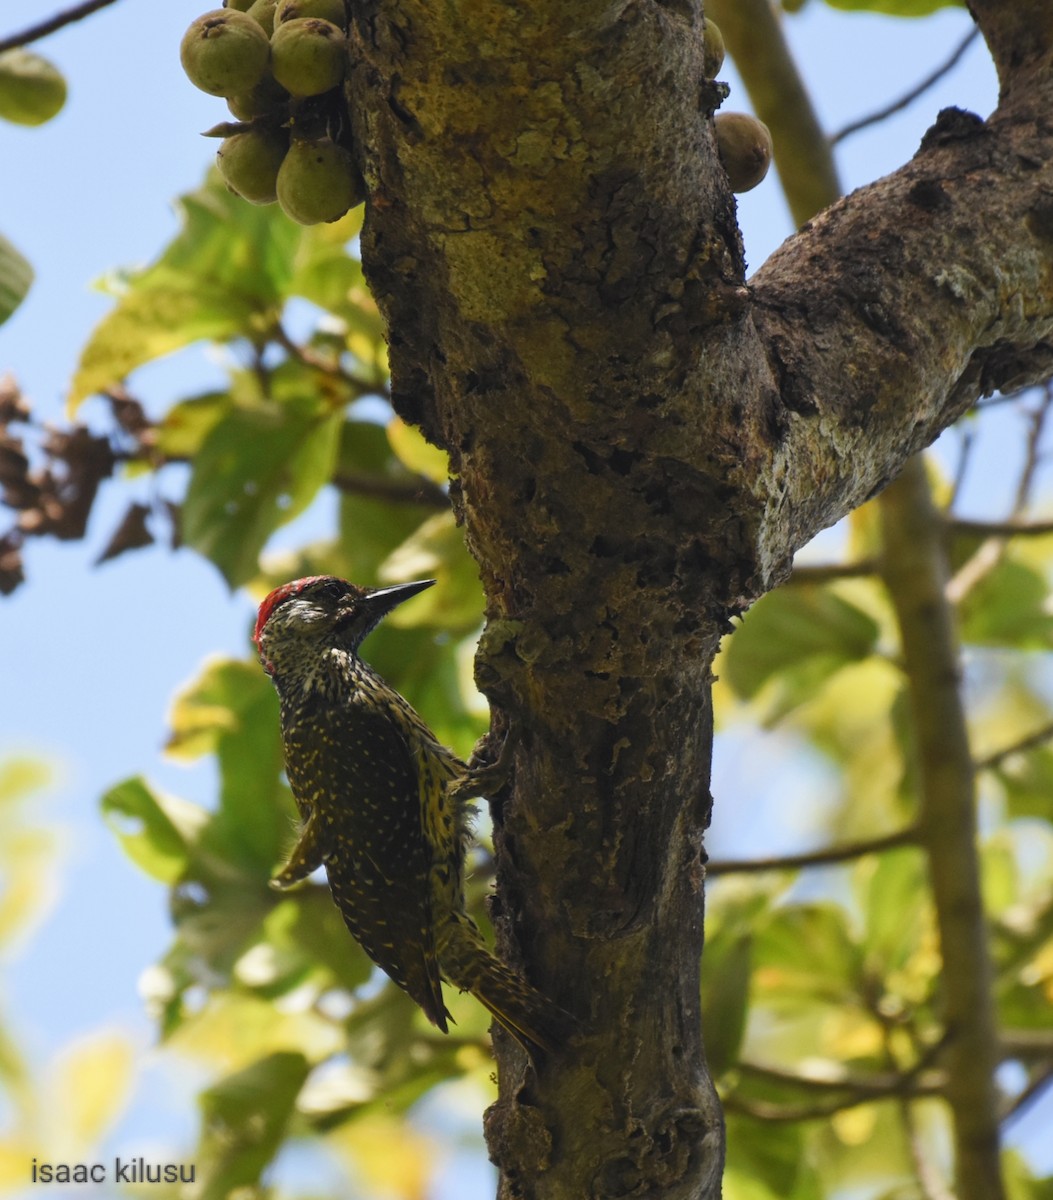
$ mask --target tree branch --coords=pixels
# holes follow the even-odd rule
[[[711,860],[706,866],[706,877],[713,877],[729,874],[742,874],[837,865],[869,854],[918,843],[919,831],[914,826],[879,837],[861,840],[819,850],[797,854],[745,860]]]
[[[891,103],[874,112],[847,124],[829,137],[829,142],[832,147],[851,135],[884,120],[907,107],[926,92],[955,67],[965,53],[979,35],[979,29],[973,28],[960,43],[947,60],[922,80],[919,84]]]
[[[1007,758],[1034,748],[1053,739],[1053,722],[1041,727],[1029,734],[1010,744],[975,761],[975,767],[977,771],[995,768],[1002,764]]]
[[[87,0],[85,2],[58,13],[44,21],[25,29],[19,33],[0,39],[0,53],[27,45],[43,38],[116,2],[116,0]]]
[[[994,1079],[999,1057],[992,993],[992,975],[979,874],[974,777],[959,687],[958,654],[946,595],[946,562],[941,518],[932,501],[923,461],[914,458],[880,499],[885,550],[884,576],[897,616],[909,689],[917,759],[921,832],[928,859],[942,953],[945,1024],[948,1031],[946,1096],[954,1116],[957,1179],[960,1200],[1000,1200],[1004,1195],[999,1156],[998,1099]]]
[[[1020,536],[1047,536],[1053,533],[1053,520],[1030,521],[1017,519],[1002,521],[985,521],[962,518],[953,518],[948,522],[950,531],[955,535],[974,537],[1009,538]]]
[[[742,1059],[735,1068],[743,1073],[781,1084],[787,1084],[805,1091],[824,1093],[850,1092],[854,1104],[869,1099],[883,1099],[893,1096],[938,1094],[946,1084],[946,1073],[941,1069],[928,1069],[928,1056],[910,1070],[866,1074],[844,1071],[837,1079],[804,1074],[783,1068]]]
[[[795,565],[789,577],[786,581],[786,585],[799,585],[803,586],[829,583],[841,579],[866,577],[876,574],[879,566],[874,560],[864,559],[855,562]]]

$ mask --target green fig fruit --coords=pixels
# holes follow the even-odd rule
[[[212,95],[225,96],[234,95],[251,90],[262,79],[271,53],[268,39],[260,25],[247,14],[231,8],[209,11],[192,23],[183,38],[180,50],[180,59],[187,76],[195,86]]]
[[[347,37],[338,26],[324,19],[312,18],[296,18],[279,23],[276,27],[271,42],[271,60],[274,77],[294,96],[304,97],[322,94],[337,86],[344,77],[347,60]]]
[[[223,7],[240,11],[247,11],[255,0],[224,0]]]
[[[217,153],[217,166],[228,187],[239,196],[256,205],[272,204],[277,198],[276,184],[279,171],[288,149],[288,135],[282,130],[256,128],[233,135],[222,142]]]
[[[247,11],[248,15],[258,22],[269,38],[273,34],[277,4],[277,0],[254,0]]]
[[[284,107],[289,100],[289,96],[268,71],[256,86],[250,91],[226,98],[229,111],[239,120],[249,122],[262,117],[277,117],[284,112]]]
[[[703,18],[703,72],[706,79],[715,79],[725,59],[725,46],[722,34],[718,26],[708,18]]]
[[[714,119],[715,133],[718,152],[733,191],[739,194],[751,190],[764,179],[770,166],[773,150],[771,135],[766,125],[750,114],[736,112],[718,113]]]
[[[343,30],[347,30],[348,22],[346,8],[344,0],[278,0],[276,25],[289,20],[303,18],[317,18],[329,21]]]
[[[294,139],[278,173],[277,182],[277,197],[282,210],[293,220],[305,226],[337,220],[366,197],[364,184],[350,153],[329,139],[309,140]]]
[[[66,81],[60,71],[47,59],[21,48],[16,48],[0,53],[0,117],[17,124],[29,126],[41,125],[53,117],[63,108],[67,93]]]

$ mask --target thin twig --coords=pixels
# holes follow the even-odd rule
[[[763,1120],[775,1122],[791,1122],[821,1119],[866,1104],[902,1096],[908,1099],[918,1099],[941,1094],[942,1074],[939,1079],[923,1080],[904,1077],[893,1087],[880,1091],[858,1091],[826,1101],[806,1104],[785,1104],[744,1098],[733,1092],[722,1094],[722,1103],[726,1111],[736,1111]]]
[[[955,430],[959,432],[960,452],[951,485],[950,497],[947,506],[948,510],[952,510],[964,485],[970,462],[975,445],[975,438],[973,430],[966,426],[954,426]]]
[[[906,1071],[891,1071],[881,1074],[862,1075],[846,1072],[838,1079],[807,1076],[786,1069],[741,1059],[735,1066],[742,1073],[773,1082],[819,1093],[850,1092],[857,1098],[884,1099],[891,1095],[902,1095],[905,1089],[919,1089],[926,1094],[938,1093],[946,1083],[946,1073],[938,1069],[921,1070],[920,1065]]]
[[[76,22],[116,2],[116,0],[86,0],[88,1],[58,13],[44,21],[0,40],[0,53],[24,46],[47,36],[68,25]]]
[[[1024,463],[1008,521],[1000,524],[994,532],[989,531],[986,538],[948,583],[946,596],[950,604],[959,604],[969,592],[1001,564],[1007,551],[1009,539],[1017,534],[1027,532],[1033,535],[1053,531],[1048,522],[1023,522],[1019,515],[1026,509],[1041,459],[1041,442],[1050,408],[1053,403],[1053,388],[1047,383],[1043,390],[1043,398],[1037,408],[1025,412],[1029,425]]]
[[[1003,1129],[1021,1117],[1036,1101],[1040,1099],[1053,1082],[1053,1064],[1037,1075],[1019,1095],[1013,1099],[1002,1116]]]
[[[712,860],[706,866],[707,877],[737,873],[742,874],[836,865],[873,853],[877,853],[904,846],[915,844],[918,839],[918,830],[913,826],[879,837],[857,841],[805,853],[744,860]]]
[[[1024,468],[1021,474],[1012,510],[1013,517],[1019,516],[1028,506],[1041,458],[1041,442],[1053,398],[1053,385],[1047,380],[1043,387],[1043,398],[1037,407],[1026,411],[1026,415],[1029,425]]]
[[[276,324],[271,332],[274,339],[290,356],[303,364],[331,377],[339,379],[351,386],[360,396],[376,395],[386,399],[390,398],[386,386],[364,378],[347,371],[336,362],[295,341],[280,324]]]
[[[951,518],[948,524],[952,534],[963,536],[973,536],[997,538],[1009,538],[1019,536],[1046,536],[1053,533],[1053,520],[1035,521],[1031,522],[1012,519],[1001,522],[992,522],[959,518]]]
[[[877,561],[870,559],[863,559],[854,562],[842,563],[824,563],[795,565],[790,576],[786,581],[786,585],[811,585],[832,582],[840,579],[864,577],[875,574],[878,569]]]
[[[930,1162],[922,1139],[919,1133],[912,1103],[908,1097],[900,1097],[898,1107],[901,1122],[908,1145],[917,1183],[924,1200],[955,1200],[954,1196],[932,1162]]]
[[[1050,722],[1015,742],[975,761],[976,770],[982,770],[995,768],[1008,758],[1016,754],[1025,752],[1053,739],[1053,722]]]
[[[1039,1059],[1048,1059],[1053,1068],[1053,1029],[1033,1029],[1029,1030],[1005,1030],[998,1036],[1001,1054],[1004,1060]]]
[[[423,476],[418,476],[409,481],[391,480],[372,475],[344,472],[334,475],[331,482],[337,489],[346,493],[361,495],[396,503],[410,503],[444,510],[450,508],[450,497],[440,486]]]
[[[848,136],[885,119],[908,106],[933,86],[945,75],[954,68],[979,34],[979,30],[975,26],[946,61],[912,89],[896,100],[880,110],[847,124],[828,138],[832,147]]]

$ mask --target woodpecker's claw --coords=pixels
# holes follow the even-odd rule
[[[449,794],[453,800],[465,800],[477,797],[492,799],[507,783],[510,777],[514,754],[519,739],[517,730],[510,728],[506,733],[496,759],[490,760],[487,753],[492,735],[487,734],[478,741],[469,760],[466,773],[449,787]]]

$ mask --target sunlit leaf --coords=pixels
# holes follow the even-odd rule
[[[409,470],[417,473],[437,484],[445,484],[449,477],[449,460],[446,452],[428,442],[417,428],[409,425],[400,418],[396,417],[387,424],[387,435],[392,448],[402,464]]]
[[[254,1187],[280,1146],[300,1091],[309,1071],[309,1064],[304,1055],[296,1052],[275,1052],[215,1084],[200,1096],[203,1125],[200,1154],[201,1200],[225,1200],[239,1189]]]
[[[336,984],[352,991],[368,981],[373,971],[373,965],[349,932],[326,886],[306,886],[291,894],[272,914],[264,928],[268,938],[282,950],[293,951],[310,962],[327,968]]]
[[[339,1027],[310,1010],[308,1005],[278,1007],[270,1002],[243,991],[217,989],[202,1007],[180,1025],[168,1042],[173,1050],[184,1053],[214,1069],[238,1071],[265,1055],[282,1050],[304,1055],[311,1063],[343,1050],[345,1040]]]
[[[1013,755],[1001,762],[993,771],[1005,790],[1008,815],[1013,818],[1037,817],[1048,820],[1053,819],[1053,748],[1039,747],[1026,752]]]
[[[1049,648],[1053,643],[1053,614],[1049,611],[1047,583],[1040,572],[1020,562],[1006,557],[971,589],[959,609],[962,639],[968,643],[1026,648]]]
[[[787,587],[762,598],[749,612],[729,640],[722,661],[722,672],[740,696],[752,699],[769,680],[775,678],[779,688],[789,696],[779,707],[784,709],[813,693],[819,684],[846,663],[861,660],[874,649],[879,631],[874,619],[827,587]]]
[[[202,675],[176,698],[170,717],[171,734],[167,752],[181,758],[194,758],[211,751],[218,755],[220,772],[220,810],[210,818],[201,840],[207,849],[244,868],[251,875],[267,875],[273,867],[290,832],[287,792],[280,782],[281,752],[277,701],[272,684],[258,664],[237,660],[217,660],[207,665]]]
[[[759,1123],[730,1113],[727,1118],[727,1135],[729,1163],[740,1181],[732,1195],[741,1195],[744,1200],[753,1200],[754,1196],[795,1197],[799,1194],[795,1187],[802,1164],[803,1133],[800,1125]],[[746,1183],[746,1178],[755,1181],[761,1189],[754,1193]]]
[[[192,847],[208,816],[196,805],[155,791],[140,777],[125,780],[107,791],[101,801],[103,817],[120,842],[126,853],[144,872],[163,882],[172,883],[184,872],[192,852]]]
[[[430,1194],[432,1181],[444,1162],[444,1146],[416,1130],[411,1126],[379,1111],[374,1111],[343,1127],[338,1135],[331,1135],[327,1140],[329,1145],[347,1158],[351,1176],[361,1182],[365,1195],[398,1197],[407,1200],[421,1200]]]
[[[34,270],[26,258],[4,237],[0,234],[0,325],[4,322],[19,306],[27,294],[34,278]]]
[[[736,934],[724,938],[707,936],[703,958],[701,998],[706,1059],[713,1077],[718,1078],[735,1063],[738,1057],[748,1016],[752,955],[750,937]]]
[[[852,939],[844,910],[828,901],[782,907],[772,912],[767,922],[757,933],[753,946],[755,969],[754,982],[767,993],[766,1002],[779,1004],[810,997],[816,999],[822,996],[843,1002],[856,994],[858,975],[862,962],[859,948]]]
[[[272,206],[249,206],[230,193],[214,171],[201,189],[180,199],[182,230],[155,264],[130,276],[119,289],[117,306],[99,323],[85,347],[73,381],[69,402],[73,409],[88,395],[119,382],[138,366],[201,339],[259,338],[272,328],[287,293],[301,230]]]
[[[484,609],[484,598],[476,564],[466,550],[462,531],[457,527],[452,510],[429,517],[378,566],[378,578],[386,584],[432,578],[437,581],[435,586],[414,599],[414,603],[392,613],[389,622],[394,627],[405,627],[415,624],[430,623],[456,635],[470,631],[480,626]]]
[[[248,581],[257,571],[259,553],[274,530],[303,511],[331,476],[342,422],[339,415],[318,407],[315,397],[305,396],[300,404],[285,403],[247,408],[233,408],[210,429],[194,459],[193,472],[182,510],[182,540],[215,563],[232,587]]]
[[[157,431],[158,448],[166,455],[174,459],[191,458],[197,453],[208,434],[231,409],[231,398],[228,392],[219,392],[189,398],[174,405],[165,415]]]
[[[930,949],[934,955],[926,961],[935,975],[941,969],[934,943],[926,943],[925,938],[932,926],[927,874],[921,850],[904,848],[868,858],[859,863],[853,875],[865,923],[863,941],[868,970],[879,977],[902,969],[912,957]]]
[[[872,12],[901,17],[923,17],[946,7],[962,7],[960,0],[825,0],[831,8],[849,11],[859,11]]]
[[[79,1039],[65,1048],[56,1064],[50,1084],[50,1130],[61,1140],[63,1152],[71,1159],[83,1158],[98,1143],[123,1112],[129,1100],[135,1074],[135,1050],[124,1033],[105,1031]]]

